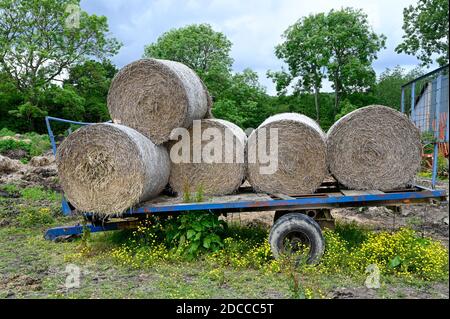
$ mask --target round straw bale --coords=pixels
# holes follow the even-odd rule
[[[170,160],[166,149],[162,146],[157,146],[140,133],[123,125],[103,123],[85,126],[74,132],[65,139],[58,148],[56,158],[59,178],[67,199],[80,211],[104,214],[114,214],[121,213],[138,202],[144,201],[158,195],[167,184],[170,171]]]
[[[315,121],[306,116],[295,113],[281,113],[268,118],[255,130],[250,134],[248,142],[248,180],[255,190],[270,193],[279,193],[295,195],[314,192],[321,184],[327,174],[326,161],[326,135]],[[259,155],[261,146],[264,154],[270,154],[269,149],[278,142],[278,149],[273,151],[274,155],[273,159],[277,159],[277,163],[272,170],[264,171],[270,166],[267,160]],[[278,137],[270,131],[277,128]]]
[[[421,157],[421,144],[419,131],[405,115],[389,107],[378,105],[371,105],[354,111],[341,118],[329,129],[327,142],[328,156],[328,164],[331,174],[342,184],[349,188],[362,190],[373,189],[386,190],[404,186],[412,182],[420,167]]]
[[[173,141],[169,142],[170,155],[172,163],[169,184],[176,193],[181,194],[187,191],[194,192],[201,189],[205,195],[222,195],[234,193],[244,181],[246,168],[245,161],[245,147],[247,138],[243,130],[233,123],[219,119],[204,119],[195,122],[183,137],[172,136]]]
[[[195,72],[183,64],[178,62],[154,59],[142,59],[127,65],[119,71],[112,81],[108,94],[107,101],[109,112],[114,122],[128,126],[135,129],[147,137],[155,144],[160,144],[168,141],[172,129],[179,127],[190,127],[194,119],[203,119],[211,105],[211,99],[205,86]]]

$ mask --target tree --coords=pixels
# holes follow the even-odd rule
[[[403,68],[399,66],[397,66],[392,69],[387,68],[384,72],[382,72],[374,88],[374,98],[376,99],[376,103],[388,106],[400,110],[401,86],[414,79],[422,75],[423,75],[423,71],[419,68],[414,69],[408,72]]]
[[[316,115],[316,121],[320,121],[319,93],[322,86],[322,82],[325,77],[325,66],[329,58],[328,52],[326,49],[325,37],[322,36],[326,29],[325,14],[321,13],[316,15],[312,15],[302,18],[295,24],[287,29],[284,34],[285,42],[276,47],[275,53],[278,58],[282,59],[288,64],[289,70],[289,74],[283,70],[280,72],[268,72],[268,76],[273,78],[276,82],[278,91],[284,94],[287,86],[295,80],[297,81],[294,85],[295,91],[304,92],[314,92]]]
[[[342,101],[342,107],[339,113],[336,115],[335,120],[336,121],[338,120],[347,114],[357,109],[358,109],[358,107],[352,104],[349,100],[346,99]]]
[[[403,42],[397,46],[396,53],[405,53],[409,55],[415,55],[418,59],[422,61],[422,66],[429,66],[433,61],[433,55],[438,55],[436,60],[441,66],[449,63],[449,15],[448,17],[449,8],[447,0],[419,0],[416,6],[411,5],[404,9],[403,14],[404,19],[403,24],[403,29],[405,33],[403,36]]]
[[[233,75],[230,82],[230,86],[222,92],[221,97],[214,105],[213,113],[216,117],[231,121],[243,128],[256,127],[269,115],[269,98],[265,92],[265,88],[260,85],[257,73],[249,69],[245,69],[242,73],[238,73]]]
[[[89,15],[83,11],[79,10],[79,0],[0,0],[0,68],[12,78],[17,88],[22,92],[31,91],[36,94],[35,88],[47,85],[53,81],[57,81],[63,72],[75,64],[84,61],[87,57],[104,58],[115,54],[121,45],[116,39],[107,37],[108,29],[107,19],[103,16]],[[34,103],[35,94],[30,94],[30,102]],[[74,21],[69,21],[72,17]]]
[[[29,126],[29,124],[24,121],[10,115],[9,111],[16,109],[18,105],[22,104],[24,100],[23,95],[16,87],[13,79],[7,74],[0,71],[0,127],[7,127],[15,131],[22,126]]]
[[[223,33],[214,31],[210,25],[206,24],[194,24],[181,28],[173,29],[165,33],[158,38],[156,42],[146,46],[144,50],[144,57],[166,59],[177,61],[187,65],[195,71],[205,83],[212,94],[217,98],[227,85],[229,80],[231,68],[233,60],[230,56],[230,52],[232,44]]]
[[[18,118],[24,119],[28,124],[28,129],[31,131],[35,131],[34,120],[37,118],[42,118],[47,115],[47,112],[41,109],[35,105],[29,102],[25,102],[25,103],[18,105],[16,109],[9,111],[9,115],[10,114]]]
[[[368,23],[367,16],[360,10],[347,8],[339,10],[332,10],[327,14],[320,13],[303,18],[287,29],[284,34],[285,41],[275,49],[277,56],[285,61],[289,67],[289,76],[280,72],[271,74],[281,89],[285,85],[290,85],[292,81],[297,80],[295,89],[302,89],[308,93],[313,89],[316,98],[316,118],[320,112],[318,99],[322,81],[325,77],[332,83],[335,99],[333,110],[334,118],[339,110],[339,101],[347,95],[370,88],[375,83],[376,77],[371,64],[377,57],[377,52],[385,47],[385,35],[373,33]]]
[[[331,52],[331,58],[327,64],[328,74],[328,78],[332,83],[335,93],[334,116],[339,110],[339,102],[341,98],[347,94],[360,91],[369,88],[375,83],[376,77],[375,73],[372,67],[372,61],[377,58],[377,52],[385,47],[385,43],[386,37],[381,34],[379,35],[373,32],[368,24],[367,15],[360,10],[356,10],[349,8],[336,11],[331,10],[327,17],[327,29],[326,42]]]
[[[90,60],[80,64],[76,65],[69,70],[69,78],[64,81],[64,87],[68,88],[71,87],[78,95],[84,99],[84,112],[85,110],[84,120],[90,122],[101,122],[109,120],[110,118],[106,102],[109,88],[112,79],[118,70],[108,59],[101,62]]]

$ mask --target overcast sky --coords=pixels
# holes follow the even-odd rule
[[[266,70],[279,70],[283,63],[274,56],[274,46],[281,42],[281,35],[287,27],[293,24],[300,18],[311,13],[325,12],[343,7],[361,8],[368,15],[370,24],[375,32],[387,35],[387,48],[380,52],[378,59],[372,64],[378,75],[387,67],[391,68],[398,64],[410,70],[418,64],[417,59],[411,56],[395,53],[394,49],[401,40],[402,34],[403,8],[418,1],[416,0],[246,0],[217,0],[213,1],[189,0],[81,0],[81,8],[91,14],[103,15],[108,18],[111,33],[123,43],[122,49],[112,60],[119,68],[142,57],[145,45],[153,42],[168,29],[181,27],[194,23],[209,23],[214,30],[223,32],[233,43],[231,55],[234,60],[233,70],[238,72],[248,67],[258,72],[262,84],[266,87],[269,94],[276,94],[271,80],[266,78]],[[330,90],[329,84],[325,84],[324,91]]]

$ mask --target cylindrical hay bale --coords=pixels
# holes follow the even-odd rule
[[[247,137],[241,128],[230,122],[218,119],[205,119],[200,121],[195,121],[189,130],[177,132],[171,137],[175,140],[169,143],[170,155],[172,163],[169,184],[176,193],[181,194],[187,191],[195,192],[201,189],[205,195],[222,195],[234,193],[243,182],[245,175],[245,148]]]
[[[93,124],[95,125],[84,126],[67,137],[58,148],[56,157],[59,177],[63,189],[67,198],[79,211],[106,214],[114,214],[121,213],[137,203],[151,198],[159,194],[167,184],[170,171],[170,161],[167,150],[162,146],[156,146],[148,139],[137,131],[122,125],[112,124]]]
[[[147,137],[155,144],[160,144],[168,141],[172,129],[179,127],[190,127],[194,119],[203,119],[211,105],[211,99],[205,86],[195,72],[183,64],[178,62],[154,59],[142,59],[129,64],[120,70],[112,81],[108,94],[107,101],[109,112],[114,122],[128,126],[135,129]]]
[[[256,191],[296,195],[314,192],[321,184],[327,174],[326,159],[326,135],[315,121],[306,116],[295,113],[281,113],[268,118],[255,130],[250,134],[248,142],[248,180]],[[273,153],[271,157],[264,158],[263,153],[269,154]],[[273,169],[267,170],[268,166]]]
[[[342,184],[352,189],[362,190],[373,189],[387,190],[404,186],[412,182],[420,167],[421,155],[420,132],[405,115],[391,108],[379,105],[372,105],[354,111],[341,118],[329,129],[327,142],[328,156],[328,164],[331,174]]]

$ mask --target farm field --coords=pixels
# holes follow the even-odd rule
[[[230,226],[226,235],[231,244],[222,249],[223,254],[205,253],[191,260],[174,256],[152,244],[141,243],[141,255],[123,249],[134,236],[131,232],[114,232],[87,235],[68,242],[52,242],[44,240],[43,235],[47,228],[81,222],[81,216],[64,217],[61,213],[59,188],[51,155],[47,154],[49,164],[37,167],[25,163],[22,169],[27,173],[7,174],[2,176],[0,203],[0,298],[7,298],[445,298],[449,298],[448,265],[442,274],[436,276],[430,280],[417,275],[405,276],[394,273],[382,274],[380,289],[368,289],[365,284],[367,276],[363,271],[346,271],[344,266],[339,271],[329,271],[334,261],[325,253],[326,265],[315,268],[301,267],[293,269],[272,260],[265,240],[272,220],[273,212],[229,214],[226,220]],[[383,231],[394,234],[402,227],[414,229],[419,238],[423,233],[440,243],[448,257],[448,228],[448,204],[405,207],[393,219],[393,212],[383,208],[353,209],[340,209],[332,212],[338,223],[336,235],[358,245],[357,235]],[[79,287],[67,288],[68,271],[75,266],[80,268]],[[440,182],[438,187],[448,189],[448,182]],[[331,247],[330,254],[340,251],[335,248]],[[144,238],[150,233],[143,231]],[[420,180],[424,185],[430,181]]]

